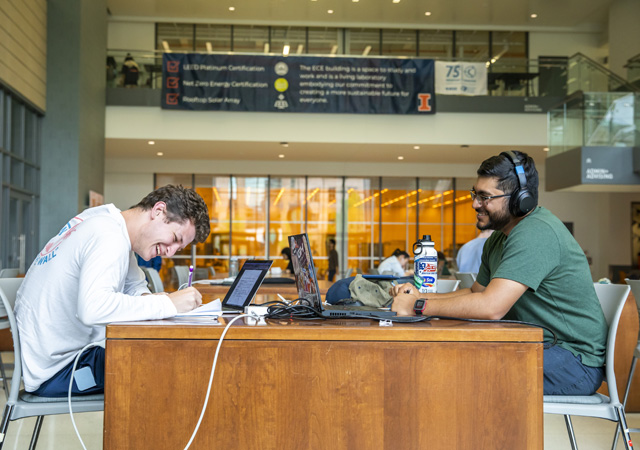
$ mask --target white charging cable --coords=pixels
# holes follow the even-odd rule
[[[84,450],[87,450],[78,430],[73,416],[71,397],[72,399],[72,389],[74,378],[74,374],[76,370],[77,364],[80,358],[84,351],[92,347],[102,345],[106,340],[101,340],[89,344],[84,347],[78,354],[75,359],[72,369],[69,386],[68,393],[68,404],[70,417],[75,431],[78,438]]]
[[[212,386],[212,382],[214,377],[215,370],[220,349],[225,336],[231,325],[237,320],[244,317],[251,317],[259,319],[259,316],[255,314],[241,314],[230,321],[226,326],[224,330],[219,339],[214,358],[210,377],[206,395],[203,407],[198,421],[191,437],[184,450],[188,449],[192,443],[197,433],[200,426],[206,410],[210,395]]]

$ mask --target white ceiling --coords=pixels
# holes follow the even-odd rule
[[[354,26],[372,24],[397,28],[406,27],[434,27],[446,25],[461,27],[508,27],[512,29],[530,29],[538,27],[583,28],[603,28],[608,20],[608,8],[612,0],[400,0],[398,4],[388,0],[267,0],[106,0],[111,16],[157,20],[161,18],[171,21],[242,23],[261,23],[301,25],[321,24],[327,26]],[[539,16],[534,19],[530,17],[533,12]],[[425,16],[426,11],[432,12],[430,16]],[[234,7],[235,11],[229,11],[229,7]],[[334,14],[327,13],[330,8]]]
[[[612,0],[401,0],[396,4],[388,0],[241,0],[106,0],[112,18],[167,22],[273,24],[364,27],[457,28],[531,30],[549,28],[583,30],[605,30],[608,17],[608,8]],[[508,148],[473,146],[469,148],[454,146],[422,146],[418,151],[407,145],[364,145],[333,143],[313,144],[292,142],[287,149],[275,142],[159,141],[152,147],[145,140],[123,139],[106,139],[106,153],[108,158],[157,158],[156,152],[163,152],[164,159],[278,160],[278,154],[285,154],[285,161],[343,161],[398,162],[397,156],[404,156],[406,162],[457,163],[478,163],[488,157]],[[542,162],[546,155],[541,147],[517,147]],[[539,16],[534,19],[530,17],[533,12]],[[334,10],[334,14],[327,14],[328,9]],[[236,11],[228,11],[232,5]],[[431,15],[425,16],[427,10]]]
[[[174,160],[226,160],[271,161],[329,162],[333,161],[352,162],[399,163],[398,156],[402,156],[404,163],[423,163],[478,164],[485,159],[509,148],[501,148],[494,146],[477,146],[463,147],[455,145],[422,145],[417,149],[410,145],[322,143],[301,143],[289,142],[286,148],[279,143],[265,142],[190,141],[170,140],[155,141],[154,145],[149,145],[147,140],[125,139],[107,139],[106,151],[110,158],[131,159],[160,158]],[[520,146],[516,149],[526,152],[537,161],[542,161],[547,157],[542,147]],[[162,152],[163,156],[156,156],[157,152]],[[285,158],[278,158],[282,153]]]

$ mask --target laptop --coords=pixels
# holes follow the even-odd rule
[[[382,319],[396,315],[396,313],[388,310],[376,308],[368,306],[336,305],[324,306],[322,302],[314,266],[307,234],[303,233],[303,234],[288,236],[294,273],[300,299],[304,300],[313,308],[321,311],[322,317],[331,318],[336,318],[356,315]]]
[[[244,308],[250,304],[262,283],[272,265],[272,261],[266,260],[247,260],[244,264],[224,298],[222,302],[222,312],[234,312],[239,313],[244,311]]]

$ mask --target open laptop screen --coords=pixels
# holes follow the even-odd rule
[[[291,251],[292,264],[295,275],[299,298],[309,301],[310,306],[321,309],[321,300],[314,266],[307,234],[302,234],[289,236],[289,243]]]
[[[252,261],[246,261],[242,267],[234,282],[231,286],[224,299],[222,305],[231,308],[242,310],[245,306],[249,305],[255,295],[272,264],[272,261],[262,261],[254,260]]]

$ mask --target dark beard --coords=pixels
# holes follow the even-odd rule
[[[486,225],[482,225],[478,222],[476,225],[478,229],[482,231],[490,229],[495,230],[501,230],[507,226],[511,222],[512,218],[507,208],[505,208],[501,211],[490,213],[487,210],[483,211],[487,216],[489,220]]]

